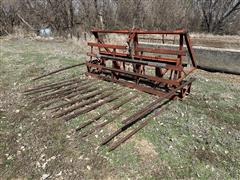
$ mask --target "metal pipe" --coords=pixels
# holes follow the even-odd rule
[[[126,99],[125,99],[116,105],[105,111],[100,114],[92,119],[79,125],[79,127],[75,130],[78,131],[84,128],[89,125],[98,120],[105,115],[110,112],[119,108],[123,105],[136,98],[137,98],[137,95],[133,95],[135,96],[130,97]]]
[[[149,62],[142,60],[141,61],[132,59],[131,58],[117,57],[105,55],[97,54],[97,58],[106,58],[110,60],[119,60],[127,62],[140,64],[145,65],[157,67],[164,68],[166,68],[167,64],[165,63],[161,63]]]
[[[62,71],[72,68],[79,66],[81,66],[85,64],[86,63],[82,63],[78,64],[70,66],[65,67],[51,72],[43,75],[35,78],[31,80],[33,81],[44,78],[45,77],[49,76],[53,74],[55,74]]]
[[[121,111],[118,113],[113,117],[109,120],[106,121],[102,123],[97,125],[85,132],[80,135],[81,138],[87,137],[87,136],[92,134],[93,133],[97,130],[103,127],[112,122],[116,119],[118,118],[123,114],[128,111],[128,109],[124,109],[126,110]]]
[[[125,136],[115,142],[112,143],[109,147],[109,151],[111,151],[115,149],[130,138],[131,137],[144,127],[154,118],[158,116],[165,108],[163,108],[161,109],[154,114],[154,115],[147,119],[142,122],[141,123],[138,127],[134,129],[129,133]],[[171,101],[169,100],[168,100],[160,107],[158,108],[160,108],[164,105],[168,103],[169,102]]]
[[[81,79],[78,77],[76,78],[74,78],[62,81],[55,83],[46,84],[38,86],[37,87],[26,90],[23,92],[25,93],[41,89],[46,88],[52,87],[60,85],[66,85],[64,84],[68,85],[68,83],[71,83],[77,81],[84,81],[88,79]]]
[[[60,98],[64,99],[68,99],[68,96],[65,96],[66,94],[60,94],[60,95],[53,97],[50,98],[53,100],[41,106],[41,108],[47,107],[51,105],[52,104],[56,103],[59,99]],[[85,93],[86,91],[89,92],[90,92],[96,89],[96,88],[89,86],[79,89],[78,90],[76,93],[72,94],[72,96],[77,96],[77,95]],[[67,95],[68,94],[72,92],[67,92]]]
[[[185,82],[181,85],[178,87],[174,89],[170,92],[164,95],[153,102],[151,103],[147,106],[141,110],[137,112],[128,118],[124,121],[127,124],[124,124],[121,128],[117,130],[109,136],[102,141],[101,145],[104,145],[114,138],[116,136],[127,129],[128,128],[133,124],[147,115],[152,112],[159,107],[160,107],[161,104],[160,103],[165,99],[170,99],[175,96],[176,93],[183,88],[188,85],[192,83],[195,79],[196,78],[191,78],[189,81]]]
[[[74,92],[76,93],[71,93],[65,96],[66,99],[70,99],[75,97],[75,98],[79,95],[85,94],[96,90],[99,88],[94,86],[92,87],[91,85],[90,87],[79,91]]]
[[[105,98],[109,96],[113,93],[113,91],[109,91],[111,92],[107,92],[106,94],[103,94],[97,97],[93,98],[90,99],[75,106],[72,106],[58,113],[53,116],[54,117],[58,118],[65,115],[66,114],[70,113],[77,109],[85,106],[98,101]]]
[[[69,105],[79,102],[83,100],[88,99],[100,94],[105,91],[106,91],[106,88],[98,91],[94,91],[94,92],[81,97],[75,99],[71,101],[64,103],[61,104],[53,107],[49,108],[49,110],[58,109],[63,107]],[[94,88],[94,90],[97,90],[97,88]],[[88,90],[87,92],[89,92]]]
[[[62,89],[52,92],[45,94],[36,98],[35,100],[38,100],[46,98],[53,96],[55,96],[68,91],[69,93],[69,91],[72,92],[74,88],[78,88],[82,89],[86,88],[90,86],[89,83],[90,82],[85,82],[81,84],[76,84],[72,86],[68,87],[64,89]],[[78,86],[81,85],[80,87]]]
[[[108,103],[117,99],[122,95],[124,94],[118,94],[116,95],[112,96],[114,97],[109,97],[104,100],[97,103],[91,106],[84,109],[81,109],[74,112],[74,113],[64,117],[63,119],[66,121],[67,121],[78,116],[82,114],[84,114],[93,110],[101,106],[106,103]]]

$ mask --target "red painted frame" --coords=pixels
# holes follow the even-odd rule
[[[88,71],[87,74],[95,77],[97,76],[102,79],[109,74],[111,75],[110,80],[117,83],[120,83],[132,88],[142,89],[146,92],[158,95],[168,91],[172,88],[179,87],[182,83],[191,72],[196,69],[196,65],[195,56],[190,38],[187,31],[183,29],[172,31],[146,31],[135,29],[131,30],[91,30],[97,42],[89,42],[87,45],[91,47],[91,51],[86,55],[90,56],[90,60],[86,63]],[[178,50],[174,50],[170,48],[148,47],[142,47],[138,40],[138,35],[144,36],[149,35],[171,35],[178,36],[179,40]],[[129,35],[124,45],[106,44],[99,34],[108,34],[111,33]],[[190,67],[186,68],[182,58],[187,54],[184,48],[184,41],[190,58]],[[131,77],[135,84],[131,84],[127,81],[122,83],[122,75],[126,75]],[[147,67],[155,67],[155,75],[147,75],[145,69]],[[143,80],[143,79],[152,83],[152,87],[147,87],[139,82]],[[164,85],[167,88],[160,93],[156,93],[160,90],[156,87]],[[132,64],[132,71],[126,71],[126,63]],[[112,66],[108,67],[109,62],[111,62]],[[147,92],[145,88],[149,88]],[[97,52],[94,50],[97,49]]]

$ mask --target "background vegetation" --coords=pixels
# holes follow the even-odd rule
[[[240,24],[240,0],[33,0],[1,0],[0,17],[0,35],[13,33],[20,28],[29,31],[35,31],[36,33],[42,28],[51,28],[57,36],[80,36],[82,32],[88,31],[93,27],[110,29],[131,28],[158,29],[168,29],[185,28],[195,32],[207,32],[221,34],[239,34]]]

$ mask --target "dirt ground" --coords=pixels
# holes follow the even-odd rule
[[[177,100],[171,103],[165,111],[158,117],[152,120],[148,125],[129,140],[112,152],[108,152],[106,147],[100,147],[99,144],[104,137],[115,129],[120,126],[120,122],[157,97],[106,82],[97,82],[98,87],[115,87],[126,93],[140,95],[137,99],[121,107],[128,111],[121,116],[117,117],[115,121],[103,129],[84,139],[80,138],[75,129],[80,122],[90,118],[109,106],[109,104],[74,119],[67,123],[60,119],[52,118],[48,110],[41,108],[41,104],[33,101],[28,96],[24,96],[22,92],[28,88],[38,84],[49,82],[54,82],[76,76],[86,71],[84,67],[75,68],[44,79],[40,81],[33,82],[29,80],[39,75],[67,65],[70,65],[85,61],[85,42],[55,41],[57,40],[46,41],[12,38],[2,38],[0,42],[0,149],[0,179],[108,179],[159,179],[164,178],[177,179],[240,179],[240,173],[240,89],[240,76],[217,73],[211,73],[200,70],[196,70],[192,76],[197,78],[193,85],[191,94],[182,100]],[[116,112],[112,112],[111,114],[104,116],[102,120],[112,118]]]

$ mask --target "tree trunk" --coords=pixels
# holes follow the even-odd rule
[[[101,29],[104,29],[105,25],[104,27],[103,14],[104,2],[103,0],[99,1],[98,0],[94,0],[94,4],[96,11],[96,20],[99,21]]]
[[[70,26],[70,36],[72,40],[74,28],[74,15],[73,2],[74,1],[70,0],[69,9],[70,14],[69,12],[70,16],[70,24],[69,22]]]

